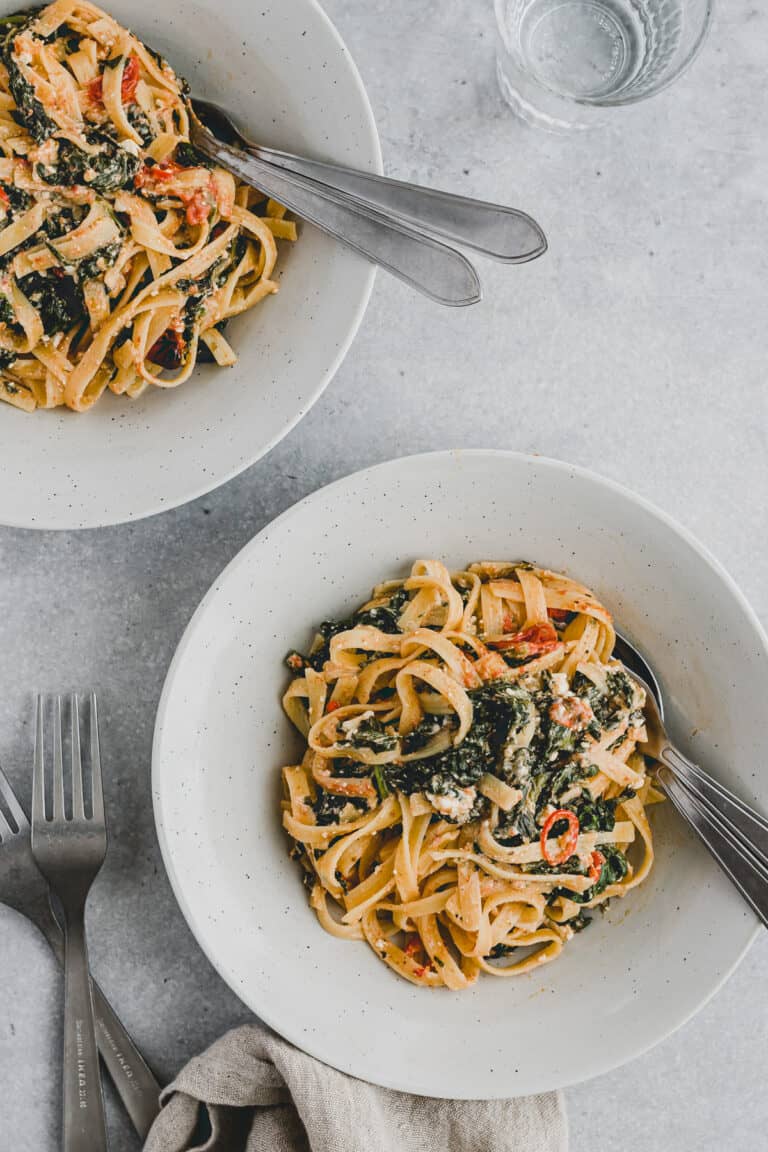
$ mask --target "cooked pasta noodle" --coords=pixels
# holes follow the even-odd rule
[[[276,238],[295,240],[297,231],[282,207],[209,162],[189,144],[188,90],[169,65],[103,11],[84,0],[57,0],[44,9],[0,19],[0,399],[27,411],[64,405],[81,413],[91,407],[107,389],[134,399],[149,387],[174,388],[188,379],[198,358],[229,366],[236,358],[222,331],[226,322],[275,292]]]
[[[365,941],[389,967],[418,986],[464,989],[482,972],[503,977],[522,974],[556,958],[568,940],[589,922],[586,911],[624,894],[647,878],[654,851],[645,807],[661,798],[650,782],[637,743],[644,739],[644,692],[612,656],[615,635],[610,614],[588,589],[564,576],[524,563],[477,563],[452,574],[438,560],[417,561],[407,579],[382,583],[349,621],[322,623],[307,656],[291,651],[286,662],[294,675],[282,703],[307,745],[301,763],[284,768],[283,822],[303,867],[312,907],[324,929],[338,937]]]

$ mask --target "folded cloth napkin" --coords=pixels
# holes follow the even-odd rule
[[[258,1025],[246,1025],[228,1033],[188,1064],[162,1095],[163,1107],[148,1137],[144,1152],[523,1152],[566,1152],[567,1124],[561,1093],[549,1093],[518,1099],[491,1101],[451,1101],[415,1096],[373,1086],[324,1065]]]

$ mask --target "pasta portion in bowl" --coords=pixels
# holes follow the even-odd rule
[[[529,563],[475,563],[453,574],[438,560],[416,562],[408,579],[383,582],[350,620],[322,623],[306,656],[292,651],[286,661],[294,676],[283,699],[286,712],[307,743],[302,763],[284,768],[283,822],[302,866],[311,904],[325,930],[339,937],[367,942],[385,964],[418,986],[464,989],[481,974],[515,976],[557,958],[567,941],[590,922],[587,912],[643,882],[653,865],[653,843],[645,807],[662,798],[650,783],[637,743],[644,739],[644,692],[612,656],[615,635],[610,614],[585,586]]]
[[[0,19],[0,399],[27,411],[64,405],[82,413],[107,390],[134,398],[151,386],[174,388],[188,379],[198,358],[230,366],[236,357],[222,331],[227,321],[275,292],[276,238],[296,239],[295,224],[286,219],[285,209],[206,160],[188,142],[187,86],[165,61],[103,11],[84,0],[57,0],[44,9]]]

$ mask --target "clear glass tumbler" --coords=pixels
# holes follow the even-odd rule
[[[690,65],[702,46],[711,21],[713,0],[494,0],[499,34],[497,69],[503,97],[522,118],[555,132],[586,128],[605,119],[607,109],[640,101],[666,88]]]

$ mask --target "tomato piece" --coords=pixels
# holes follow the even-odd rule
[[[549,718],[555,723],[565,728],[578,730],[587,727],[594,718],[594,713],[588,701],[571,694],[566,696],[556,698],[550,706],[549,711]]]
[[[176,369],[182,365],[186,348],[186,343],[181,333],[174,329],[169,327],[153,344],[147,354],[147,359],[165,369]]]
[[[338,700],[330,700],[326,707],[326,713],[331,713],[336,710],[341,706]]]
[[[542,655],[556,649],[561,642],[558,637],[554,627],[551,623],[537,624],[499,640],[488,642],[490,646],[499,651],[505,651],[511,649],[519,649],[522,658],[530,658],[537,655]]]
[[[166,182],[172,180],[180,172],[184,170],[182,166],[173,161],[166,160],[162,164],[158,164],[150,166],[147,172],[147,178],[161,182]]]
[[[202,224],[207,220],[211,210],[211,207],[204,193],[199,191],[187,202],[186,211],[186,219],[188,224],[193,226]]]
[[[417,932],[407,933],[405,951],[406,955],[413,957],[414,956],[422,951],[422,946],[420,937]]]
[[[124,104],[133,103],[139,79],[140,69],[138,58],[134,56],[129,56],[124,67],[121,85],[121,99]],[[88,85],[88,97],[94,103],[103,102],[103,77],[99,76]]]
[[[140,70],[138,57],[130,55],[124,67],[121,85],[121,97],[124,104],[133,102],[139,79]]]
[[[8,195],[6,191],[0,186],[0,203],[6,209],[10,207],[10,200]]]
[[[549,607],[548,610],[548,616],[552,619],[561,622],[567,622],[571,614],[568,610]]]
[[[590,866],[588,876],[590,880],[593,884],[599,880],[602,872],[602,868],[605,863],[605,857],[600,851],[596,850],[591,853]]]
[[[558,809],[551,813],[547,818],[541,831],[540,838],[541,851],[545,861],[551,865],[558,865],[564,863],[575,851],[580,830],[579,818],[572,811],[564,809]],[[548,838],[550,832],[555,824],[565,819],[568,824],[568,830],[564,838],[560,837],[551,842]],[[555,852],[549,851],[554,846]]]

